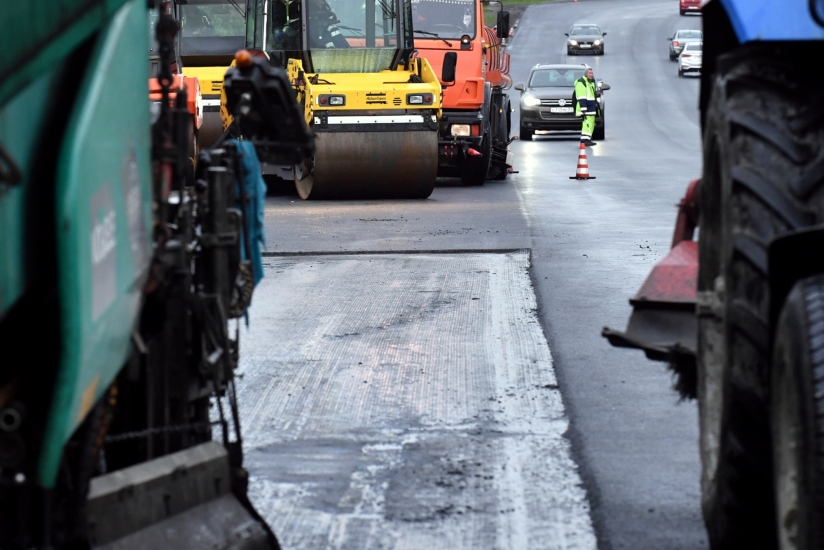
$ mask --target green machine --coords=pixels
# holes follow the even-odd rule
[[[227,94],[248,142],[228,142],[202,153],[193,171],[181,129],[191,125],[184,90],[171,99],[164,84],[164,101],[151,114],[147,93],[149,7],[162,9],[156,28],[163,61],[159,78],[170,83],[177,24],[161,2],[142,0],[54,0],[0,2],[0,228],[0,548],[278,548],[276,538],[246,497],[247,483],[234,381],[239,352],[239,332],[257,280],[261,277],[258,242],[262,209],[257,155],[292,164],[311,154],[313,144],[284,72],[255,59],[227,73]]]

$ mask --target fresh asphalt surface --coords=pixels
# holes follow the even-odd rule
[[[667,37],[680,28],[700,28],[700,17],[679,17],[675,0],[583,0],[536,5],[527,9],[509,46],[514,83],[524,82],[535,63],[586,62],[594,68],[596,78],[612,85],[606,95],[606,140],[588,151],[590,171],[598,179],[582,182],[571,180],[577,161],[577,138],[538,136],[534,142],[513,142],[517,173],[504,182],[488,182],[480,188],[463,188],[450,181],[443,181],[427,201],[304,202],[286,190],[267,200],[266,222],[268,248],[271,253],[458,251],[529,249],[539,317],[546,335],[570,425],[567,434],[586,492],[600,548],[653,549],[702,548],[707,546],[700,515],[696,404],[679,402],[671,387],[671,378],[662,364],[647,361],[640,352],[611,348],[599,334],[602,327],[624,328],[630,309],[627,302],[654,263],[667,252],[676,215],[675,205],[691,179],[701,174],[700,143],[697,103],[698,79],[677,77],[676,64],[669,61]],[[604,57],[567,57],[563,33],[575,22],[595,22],[608,32]],[[518,133],[518,92],[512,91],[514,135]]]

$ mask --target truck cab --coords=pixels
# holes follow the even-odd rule
[[[499,12],[497,30],[493,31],[484,25],[484,4],[479,0],[418,0],[412,2],[412,14],[416,48],[419,56],[427,59],[440,79],[443,90],[443,113],[439,130],[439,176],[458,177],[467,185],[481,185],[489,176],[505,178],[512,164],[507,162],[510,106],[504,90],[512,85],[508,75],[509,56],[503,50],[503,42],[509,31],[508,12]]]

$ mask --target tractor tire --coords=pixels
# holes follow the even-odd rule
[[[819,154],[824,144],[824,109],[795,60],[796,50],[778,51],[774,46],[744,45],[721,59],[720,69],[715,76],[705,123],[700,220],[698,298],[698,373],[699,443],[702,466],[702,509],[712,549],[773,548],[776,542],[769,419],[770,352],[769,313],[771,304],[767,264],[767,245],[774,237],[824,221],[824,158]]]
[[[461,168],[461,181],[463,186],[478,186],[483,185],[486,180],[489,173],[491,161],[491,137],[487,132],[484,136],[481,148],[482,156],[469,157]]]
[[[533,137],[533,130],[525,128],[526,127],[521,126],[520,129],[519,136],[519,140],[524,141],[532,141]]]
[[[824,458],[819,451],[824,443],[824,396],[817,388],[824,384],[824,277],[817,276],[798,282],[784,304],[776,332],[772,369],[772,423],[774,478],[779,547],[783,549],[818,550],[824,547]]]

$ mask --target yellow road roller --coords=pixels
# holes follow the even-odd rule
[[[286,70],[305,113],[306,121],[316,136],[316,154],[293,169],[297,191],[303,199],[391,198],[427,198],[434,188],[438,161],[438,124],[441,114],[441,90],[438,78],[426,60],[415,57],[410,0],[247,0],[247,48],[259,55],[266,55],[271,63]],[[232,123],[227,116],[223,124]]]
[[[178,37],[178,51],[182,66],[183,74],[187,77],[197,77],[200,83],[203,99],[203,123],[197,136],[201,147],[209,147],[223,134],[223,125],[220,115],[220,99],[224,76],[238,50],[245,48],[246,38],[246,9],[243,0],[175,0],[176,17],[181,27]]]

